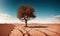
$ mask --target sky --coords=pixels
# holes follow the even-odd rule
[[[12,22],[17,22],[19,20],[16,16],[16,12],[18,8],[19,5],[22,4],[26,5],[27,4],[31,5],[34,9],[35,10],[34,14],[36,15],[36,18],[32,20],[28,21],[34,23],[34,22],[39,23],[43,23],[56,22],[60,22],[60,0],[0,0],[0,23],[9,22],[11,23]],[[5,22],[3,22],[3,21],[4,21]]]

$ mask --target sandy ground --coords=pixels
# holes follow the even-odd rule
[[[9,24],[0,24],[0,36],[9,36],[10,32],[13,30],[14,26],[15,25]]]
[[[8,24],[10,25],[6,24],[8,25],[4,24],[2,25],[0,25],[0,36],[60,36],[60,24],[28,24],[28,27],[24,27],[24,24]]]

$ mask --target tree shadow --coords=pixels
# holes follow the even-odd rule
[[[48,26],[28,26],[28,28],[48,28]]]

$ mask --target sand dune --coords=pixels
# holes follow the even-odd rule
[[[0,36],[60,36],[60,24],[28,24],[28,27],[24,27],[24,24],[11,24],[7,25],[3,24],[4,25],[0,25]]]

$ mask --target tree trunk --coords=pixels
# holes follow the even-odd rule
[[[29,27],[27,25],[27,20],[25,20],[25,27]]]

